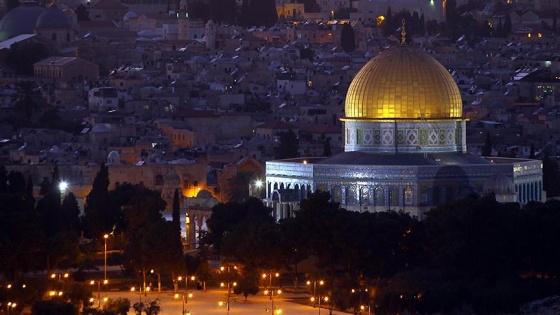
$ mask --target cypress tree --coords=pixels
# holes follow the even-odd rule
[[[341,46],[344,51],[349,52],[354,50],[356,45],[355,42],[355,36],[354,31],[352,27],[349,23],[345,23],[342,28],[341,33]]]
[[[86,235],[89,237],[97,237],[111,230],[113,222],[106,222],[108,221],[104,216],[108,209],[107,208],[109,204],[109,195],[108,191],[109,183],[109,175],[107,166],[104,164],[100,164],[100,169],[93,182],[91,191],[86,197],[86,202],[84,211],[85,213]]]
[[[0,164],[0,193],[7,192],[7,172],[5,166],[2,164]]]
[[[173,200],[172,211],[172,220],[180,232],[180,207],[179,190],[175,189]]]

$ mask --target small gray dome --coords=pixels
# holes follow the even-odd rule
[[[165,180],[168,181],[178,182],[180,181],[180,177],[179,176],[174,170],[170,170],[165,176]]]
[[[112,151],[108,154],[107,159],[107,164],[120,164],[120,156],[118,152],[116,151]]]
[[[507,176],[500,174],[496,174],[488,178],[487,178],[484,184],[484,194],[494,193],[497,195],[509,195],[516,194],[515,187],[512,180]]]
[[[22,34],[33,34],[38,17],[45,11],[45,8],[39,5],[34,1],[23,1],[19,6],[9,11],[0,21],[0,41],[6,40]]]
[[[62,9],[58,8],[55,4],[51,4],[48,9],[43,12],[38,18],[36,23],[36,27],[44,29],[44,28],[53,29],[64,29],[71,28],[71,24],[70,20],[68,16]]]
[[[133,11],[129,11],[124,15],[123,20],[123,21],[127,21],[131,19],[135,19],[139,16],[134,12]]]

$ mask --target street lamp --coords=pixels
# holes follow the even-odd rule
[[[321,285],[320,286],[324,285],[324,281],[322,280],[315,280],[313,281],[307,281],[307,285],[311,285],[313,282],[313,295],[311,299],[311,301],[313,302],[313,306],[315,309],[315,300],[317,288],[317,284]]]
[[[54,280],[55,279],[58,277],[58,281],[62,281],[64,278],[64,280],[68,279],[69,275],[68,273],[59,274],[55,273],[52,273],[50,276],[50,278]]]
[[[189,302],[187,301],[189,297],[192,298],[192,293],[189,293],[185,292],[183,293],[175,293],[174,298],[177,299],[180,297],[182,298],[182,313],[183,315],[186,313],[185,309],[185,305]],[[187,312],[188,314],[188,311]]]
[[[102,282],[105,286],[106,285],[108,284],[108,280],[106,279],[102,280],[92,280],[90,281],[90,285],[94,285],[96,282],[98,286],[98,308],[102,307],[101,306],[101,298],[100,294],[101,284]]]
[[[319,315],[321,314],[321,299],[322,299],[326,302],[328,302],[329,299],[328,296],[323,296],[325,297],[318,296],[318,298],[312,297],[311,299],[315,304],[315,300],[319,301],[318,302],[318,311]]]
[[[223,273],[223,271],[227,271],[226,278],[227,281],[227,314],[229,314],[230,308],[230,290],[232,285],[234,287],[238,284],[235,282],[231,283],[230,274],[230,270],[231,266],[229,265],[225,267],[224,266],[220,267],[220,269]],[[223,282],[222,282],[220,286],[222,287],[226,286]],[[237,266],[233,266],[233,269],[237,270]],[[220,305],[224,305],[222,301]]]
[[[276,291],[277,296],[278,295],[279,295],[283,292],[280,289],[276,290],[277,291],[270,289],[271,290],[266,289],[265,291],[264,289],[264,294],[267,295],[270,293],[271,307],[271,312],[275,313],[274,302],[273,296]]]
[[[142,288],[140,285],[139,290],[139,302],[142,303],[141,296],[142,298]],[[136,290],[136,288],[135,287],[131,287],[130,291],[133,292],[137,291]]]
[[[271,290],[272,288],[272,278],[273,274],[271,273],[268,274],[264,273],[262,275],[263,280],[264,279],[269,278],[269,284],[268,289]],[[274,275],[277,279],[279,277],[279,273],[275,273]],[[272,296],[269,298],[272,299]]]
[[[107,277],[107,240],[109,236],[108,234],[104,234],[104,269],[104,278],[106,281]]]
[[[188,303],[188,298],[191,297],[192,297],[192,293],[188,294],[188,280],[194,281],[197,278],[194,276],[189,276],[191,277],[186,276],[185,279],[185,293],[184,297],[186,297],[186,299],[185,303],[189,304]],[[181,276],[180,275],[177,279],[178,281],[182,281],[183,277]]]
[[[370,312],[370,308],[369,304],[368,306],[361,305],[360,308],[361,311],[364,311],[367,307],[368,313],[368,315],[372,314]]]
[[[10,310],[16,307],[17,305],[17,303],[9,302],[6,304],[7,308],[7,313],[8,315],[10,314]]]

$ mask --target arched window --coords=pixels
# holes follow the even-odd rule
[[[399,205],[399,191],[397,187],[395,186],[394,186],[390,188],[390,205],[391,207],[395,207]]]
[[[347,204],[353,205],[356,204],[356,188],[352,186],[348,188],[346,199],[347,200]]]
[[[368,187],[362,187],[360,191],[360,205],[365,206],[369,205],[370,203],[370,191]]]
[[[374,204],[377,206],[384,206],[385,204],[384,191],[382,187],[376,187],[375,190],[375,195]]]
[[[404,201],[405,205],[412,205],[414,200],[414,192],[412,187],[410,186],[406,186],[404,190]]]
[[[332,193],[332,199],[334,202],[341,203],[341,190],[339,186],[337,186],[333,188]]]

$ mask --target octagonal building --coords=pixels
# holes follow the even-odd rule
[[[270,161],[266,163],[266,185],[265,202],[273,207],[276,219],[288,217],[298,208],[300,200],[306,198],[309,193],[318,190],[328,191],[332,199],[348,210],[363,211],[381,211],[390,210],[405,211],[421,219],[424,212],[436,206],[471,194],[492,192],[491,180],[498,176],[511,179],[516,194],[499,200],[516,201],[523,204],[533,200],[543,201],[545,196],[542,186],[542,162],[537,160],[474,156],[466,152],[466,121],[462,116],[462,101],[458,87],[445,67],[423,50],[401,43],[386,50],[371,60],[357,73],[349,87],[345,101],[344,134],[344,152],[330,157],[299,158]]]

